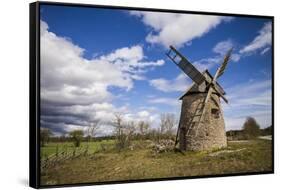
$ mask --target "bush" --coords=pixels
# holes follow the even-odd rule
[[[249,139],[253,139],[259,136],[260,134],[260,126],[253,117],[248,117],[245,122],[243,126],[243,131],[245,135],[246,138]]]
[[[81,130],[73,130],[75,131],[71,131],[69,134],[72,138],[74,142],[74,146],[77,147],[81,146],[80,145],[80,143],[83,138],[83,131]]]

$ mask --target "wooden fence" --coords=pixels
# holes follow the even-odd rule
[[[66,148],[63,148],[63,151],[59,152],[59,149],[57,145],[56,149],[56,153],[52,154],[53,155],[46,156],[43,158],[41,158],[41,164],[40,162],[41,168],[41,170],[46,168],[55,166],[55,165],[65,161],[69,159],[73,159],[81,156],[85,156],[89,154],[88,153],[89,147],[88,146],[83,148],[71,148],[70,150]]]

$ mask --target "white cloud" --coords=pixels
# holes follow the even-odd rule
[[[229,49],[233,48],[234,44],[233,44],[232,40],[228,39],[229,40],[222,41],[216,44],[213,49],[213,52],[217,53],[221,55],[227,54],[226,53]]]
[[[252,52],[262,49],[260,53],[262,55],[269,51],[271,46],[272,40],[271,41],[272,33],[271,23],[265,23],[265,24],[262,29],[258,32],[259,34],[252,42],[245,46],[236,53],[233,52],[231,56],[231,60],[235,62],[239,61],[241,57],[243,57],[247,55]],[[234,43],[231,39],[227,39],[227,40],[217,43],[213,49],[213,52],[217,53],[223,57],[229,49],[235,47]],[[205,68],[209,68],[213,66],[215,63],[212,64],[212,58],[209,62],[208,60],[206,61],[210,63],[205,65]],[[199,64],[199,66],[201,66],[202,67],[203,66]]]
[[[227,52],[229,50],[235,46],[233,41],[231,39],[227,39],[227,40],[219,42],[214,46],[213,51],[214,52],[218,54],[223,58]],[[232,52],[231,56],[231,60],[235,62],[239,61],[241,57],[242,56],[238,53],[236,53]]]
[[[107,55],[103,56],[100,57],[99,60],[106,61],[110,62],[117,66],[123,71],[134,73],[139,73],[139,70],[136,69],[142,69],[146,67],[157,66],[161,66],[165,63],[164,62],[163,60],[157,60],[156,62],[150,61],[152,62],[146,62],[142,61],[145,57],[143,52],[143,48],[141,46],[137,45],[138,46],[127,47],[115,50],[115,51]]]
[[[87,60],[82,57],[84,50],[63,37],[60,37],[49,31],[46,23],[41,21],[41,89],[41,96],[43,100],[61,102],[59,103],[82,104],[87,104],[94,100],[100,100],[102,101],[110,97],[110,93],[107,90],[108,86],[115,86],[128,89],[132,88],[133,83],[129,76],[124,76],[121,70],[116,67],[109,62],[98,60]]]
[[[160,117],[159,113],[154,111],[142,109],[142,110],[136,113],[132,114],[130,119],[135,122],[144,121],[149,122],[150,126],[153,128],[157,128],[159,127]]]
[[[216,44],[213,48],[212,51],[217,54],[211,57],[201,59],[196,61],[193,63],[198,70],[202,72],[203,71],[208,69],[209,70],[215,66],[220,66],[220,65],[223,61],[225,54],[226,56],[227,51],[234,47],[234,43],[232,40],[228,39],[228,40],[221,41]],[[240,60],[241,56],[240,54],[236,53],[232,53],[231,56],[231,61],[236,62],[237,62]]]
[[[143,52],[142,47],[138,46],[134,46],[130,48],[127,48],[127,47],[116,50],[108,55],[104,56],[101,56],[101,59],[104,59],[108,61],[116,61],[117,59],[121,59],[130,61],[131,60],[137,62],[139,60],[143,59]]]
[[[258,50],[266,47],[271,46],[272,42],[272,27],[271,22],[267,22],[269,23],[265,23],[262,29],[258,32],[260,34],[256,36],[252,42],[247,45],[238,52],[242,53],[249,53],[254,52]]]
[[[162,78],[154,79],[149,81],[150,85],[161,91],[165,92],[169,92],[178,91],[182,92],[187,89],[190,85],[191,83],[188,79],[187,75],[180,73],[175,79],[169,80]]]
[[[232,61],[237,62],[240,60],[241,56],[239,53],[232,53],[231,58]]]
[[[151,114],[149,112],[145,110],[146,111],[141,111],[137,113],[139,117],[147,117]]]
[[[178,106],[180,105],[180,101],[179,100],[175,98],[170,98],[161,97],[157,98],[149,99],[148,102],[154,104],[163,104],[171,106]]]
[[[69,103],[88,104],[95,100],[101,101],[108,100],[111,96],[108,90],[108,86],[114,86],[129,90],[133,87],[133,79],[142,79],[139,69],[143,69],[141,73],[147,72],[144,69],[145,68],[164,65],[164,61],[160,60],[148,62],[143,61],[145,57],[141,46],[135,46],[122,48],[118,49],[107,55],[105,55],[89,60],[83,58],[83,54],[84,50],[67,39],[56,35],[48,30],[48,26],[45,22],[41,21],[41,73],[42,99],[50,101],[57,101],[63,103]]]
[[[222,59],[222,56],[214,56],[214,57],[199,59],[201,60],[196,61],[193,63],[196,68],[200,71],[202,72],[208,69],[209,70],[215,66],[221,63]]]
[[[55,133],[66,131],[78,126],[83,127],[89,122],[94,119],[99,119],[103,121],[110,121],[115,112],[122,112],[126,113],[130,110],[125,107],[115,107],[111,102],[115,97],[109,90],[110,87],[116,87],[122,90],[131,90],[134,85],[134,80],[141,80],[145,78],[144,73],[154,67],[164,65],[164,60],[146,61],[142,46],[138,45],[117,49],[108,54],[97,56],[92,59],[87,59],[83,57],[84,49],[74,44],[69,38],[61,37],[50,31],[46,22],[41,21],[41,45],[40,49],[41,61],[41,81],[42,125],[53,127]],[[60,120],[60,122],[51,123],[55,120]],[[65,117],[65,124],[63,121]]]
[[[263,55],[270,50],[270,47],[268,47],[264,48],[261,52],[261,55]]]
[[[132,11],[131,10],[131,14],[140,18],[144,24],[152,28],[152,30],[146,37],[146,41],[152,44],[160,44],[167,48],[170,44],[171,45],[179,47],[187,43],[190,43],[194,39],[198,38],[209,32],[212,28],[213,29],[223,21],[228,21],[232,19],[231,17],[227,17],[206,15],[184,14],[152,12]]]
[[[218,43],[214,46],[213,51],[213,52],[217,54],[217,55],[207,58],[205,58],[195,61],[192,63],[198,70],[202,72],[206,70],[209,70],[215,66],[219,66],[223,61],[225,55],[228,50],[234,46],[233,42],[230,40],[226,40]],[[189,77],[183,73],[181,73],[177,78],[170,80],[169,80],[162,78],[154,79],[149,81],[150,85],[161,91],[166,92],[183,91],[187,89],[191,84]],[[235,62],[239,61],[241,55],[234,53],[231,58],[232,61]]]
[[[245,46],[236,53],[232,53],[231,57],[232,61],[236,62],[240,60],[240,58],[245,56],[249,54],[250,53],[260,50],[260,54],[263,55],[270,50],[272,41],[272,27],[270,22],[264,24],[263,28],[258,32],[259,34],[255,37],[253,41]],[[225,54],[231,47],[234,47],[234,43],[231,39],[227,39],[229,40],[222,41],[216,44],[217,45],[213,48],[213,52],[220,54],[221,56]]]

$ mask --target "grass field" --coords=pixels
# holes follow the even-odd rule
[[[74,148],[75,149],[73,142],[55,143],[51,143],[53,142],[49,143],[46,146],[42,147],[41,148],[41,158],[45,158],[54,154],[56,154],[56,151],[60,152],[65,151],[71,152]],[[94,153],[100,149],[101,147],[101,145],[107,146],[114,145],[114,140],[102,140],[104,141],[96,142],[82,142],[79,148],[80,149],[85,149],[88,145],[89,154]]]
[[[263,172],[272,170],[272,148],[270,140],[252,140],[254,141],[229,142],[227,149],[208,151],[210,152],[187,152],[184,154],[178,152],[174,152],[155,154],[148,148],[136,148],[133,150],[126,150],[119,152],[113,149],[109,149],[101,152],[99,147],[102,143],[111,145],[115,141],[97,142],[90,143],[92,154],[67,160],[54,166],[41,171],[41,185],[64,184],[94,182],[124,180],[147,179],[186,176],[194,176],[252,172]],[[50,144],[42,150],[42,154],[52,154],[56,149],[57,144]],[[71,148],[72,144],[61,144],[58,146],[68,146]],[[86,144],[81,145],[86,147]]]

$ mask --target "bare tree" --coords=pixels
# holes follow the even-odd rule
[[[119,138],[117,137],[121,136],[123,127],[123,116],[119,113],[115,113],[114,117],[115,116],[113,123],[113,125],[115,128],[116,137]]]
[[[150,126],[149,122],[143,121],[139,121],[137,127],[142,138],[144,138],[144,136],[148,133]]]
[[[161,137],[161,133],[159,128],[155,129],[151,128],[148,132],[148,136],[150,140],[154,141],[155,143],[159,143]]]
[[[163,113],[165,114],[161,114],[160,119],[160,128],[161,134],[165,134],[169,136],[167,137],[171,137],[174,131],[174,129],[176,125],[177,121],[175,115],[176,114],[168,113]]]
[[[52,137],[52,133],[50,129],[45,128],[41,127],[40,130],[40,139],[41,143],[40,143],[43,148],[46,144],[47,143],[49,142],[50,138],[51,135]]]
[[[133,136],[136,130],[136,123],[132,121],[129,122],[128,121],[125,127],[126,141],[128,146],[130,144]]]
[[[114,122],[112,123],[115,128],[116,144],[116,145],[119,150],[127,147],[130,145],[132,137],[135,132],[136,128],[136,126],[135,122],[131,121],[132,122],[126,122],[123,118],[122,114],[116,112]]]
[[[88,136],[88,140],[90,140],[90,139],[95,137],[98,133],[98,130],[100,126],[100,121],[96,120],[96,121],[91,122],[88,127],[87,132]]]
[[[115,117],[113,122],[112,123],[115,128],[116,143],[116,147],[120,150],[120,149],[125,148],[126,142],[126,137],[124,131],[124,123],[122,114],[118,113],[115,113]]]

